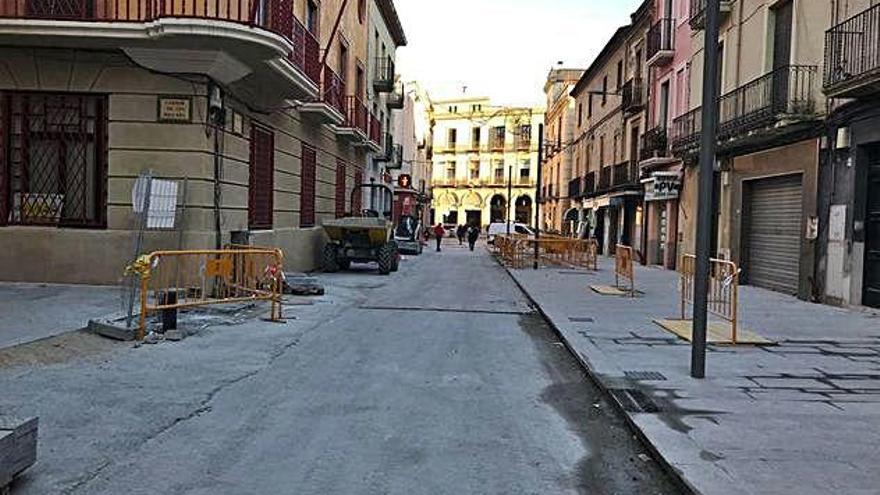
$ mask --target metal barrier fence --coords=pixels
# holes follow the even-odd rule
[[[731,326],[731,340],[732,344],[737,344],[738,298],[739,276],[740,271],[734,262],[716,259],[711,259],[708,295],[708,311],[713,314],[730,322]],[[681,319],[686,319],[686,304],[693,304],[694,292],[694,279],[696,259],[694,255],[686,254],[682,256],[679,272],[681,279],[680,289],[681,293]]]
[[[494,240],[494,250],[504,263],[513,268],[525,268],[534,258],[535,249],[537,244],[539,262],[545,264],[575,266],[597,271],[597,263],[598,245],[594,239],[575,239],[566,237],[550,235],[543,235],[538,239],[514,234],[512,235],[497,235]]]
[[[283,270],[283,255],[281,250],[255,247],[233,248],[219,250],[159,251],[142,256],[128,269],[139,274],[141,278],[140,302],[141,310],[137,339],[143,339],[146,331],[146,319],[149,313],[165,310],[228,303],[263,300],[271,302],[270,320],[279,321],[282,317],[281,301]]]
[[[635,295],[634,271],[633,264],[633,251],[631,247],[617,244],[615,252],[615,286],[620,290],[620,278],[629,281],[629,286],[628,290],[631,296]]]

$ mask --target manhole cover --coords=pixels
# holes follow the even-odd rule
[[[624,372],[625,377],[631,380],[638,381],[663,381],[668,380],[662,373],[655,371],[628,370]]]

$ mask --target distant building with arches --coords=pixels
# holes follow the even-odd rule
[[[504,222],[509,218],[521,223],[534,224],[535,193],[538,159],[538,127],[544,120],[544,108],[494,106],[487,97],[469,97],[434,101],[433,167],[431,185],[433,193],[432,222],[450,224],[478,223],[482,228],[492,222]]]

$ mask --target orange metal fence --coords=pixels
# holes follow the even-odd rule
[[[631,247],[617,244],[615,252],[615,286],[620,288],[620,280],[623,279],[629,282],[628,292],[633,296],[635,295],[634,269],[633,266],[633,251]]]
[[[731,340],[733,344],[737,344],[738,304],[739,270],[735,262],[716,259],[710,259],[710,273],[708,293],[708,311],[713,314],[730,322],[731,326]],[[681,318],[686,319],[686,309],[688,304],[693,304],[694,292],[694,279],[696,259],[694,255],[686,254],[682,256],[679,270],[681,281],[680,285],[681,297]]]
[[[594,239],[576,239],[549,235],[536,239],[514,234],[514,235],[499,235],[494,238],[495,252],[511,268],[525,268],[534,258],[535,249],[537,243],[538,261],[543,264],[575,266],[593,270],[597,270],[597,261],[598,245]]]
[[[226,303],[265,300],[271,302],[270,320],[281,321],[281,296],[283,273],[283,255],[281,250],[245,246],[219,250],[159,251],[140,257],[129,269],[141,275],[141,311],[137,338],[143,340],[146,328],[146,319],[149,313],[164,310]]]

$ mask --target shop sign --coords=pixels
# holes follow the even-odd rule
[[[164,122],[191,122],[192,118],[192,99],[189,97],[159,97],[158,104],[159,121]]]
[[[645,189],[645,193],[644,197],[645,201],[660,201],[674,199],[678,198],[681,187],[681,179],[678,172],[654,172],[651,177],[643,181]]]

